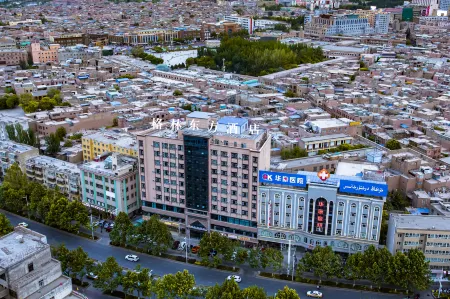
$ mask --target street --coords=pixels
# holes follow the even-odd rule
[[[153,274],[162,275],[172,273],[186,269],[195,276],[197,285],[211,286],[217,283],[221,284],[230,273],[223,271],[187,264],[138,253],[133,252],[122,248],[109,246],[100,240],[96,242],[64,232],[10,213],[5,213],[14,226],[21,222],[25,221],[29,224],[29,228],[47,236],[47,240],[50,245],[57,245],[63,243],[70,249],[74,249],[80,245],[88,254],[92,258],[103,262],[109,256],[114,256],[120,265],[127,268],[134,268],[138,263],[142,266],[153,270]],[[286,285],[296,290],[301,298],[305,298],[307,290],[314,290],[316,286],[304,284],[287,282],[276,280],[257,277],[253,271],[241,270],[240,276],[242,276],[241,289],[252,285],[263,286],[269,295],[275,294],[277,290],[281,289]],[[321,290],[325,298],[362,299],[399,298],[403,298],[403,296],[358,291],[328,287],[323,287]],[[129,262],[123,258],[128,254],[137,254],[140,258],[139,263]],[[94,292],[99,295],[89,298],[103,298],[100,292]]]

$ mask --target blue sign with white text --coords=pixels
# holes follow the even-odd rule
[[[386,197],[388,193],[388,188],[387,184],[380,183],[366,182],[360,181],[340,180],[339,192],[354,194],[366,195],[367,196]]]
[[[297,187],[306,187],[307,180],[305,175],[293,174],[288,173],[284,173],[265,171],[259,171],[259,182],[262,183],[268,183],[275,184],[292,186]]]

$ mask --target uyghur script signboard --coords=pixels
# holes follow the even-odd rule
[[[339,192],[350,194],[355,194],[367,196],[382,197],[386,197],[388,193],[388,188],[386,183],[382,183],[353,180],[347,180],[339,179],[335,177],[332,177],[334,184],[339,185]],[[321,183],[315,175],[296,174],[265,171],[259,171],[259,182],[264,183],[297,187],[306,187],[307,183]]]
[[[388,189],[387,184],[379,183],[368,182],[358,181],[344,180],[340,180],[339,192],[354,194],[359,194],[369,196],[386,197],[388,193]]]

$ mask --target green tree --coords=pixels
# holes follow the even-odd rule
[[[6,126],[5,124],[5,130],[7,133],[9,139],[13,141],[17,141],[16,132],[14,127],[15,126],[11,124],[7,124]]]
[[[407,256],[402,252],[396,252],[396,254],[391,258],[390,263],[388,270],[386,274],[386,279],[387,283],[402,289],[407,289],[408,285],[409,269],[410,269],[409,264],[409,260]]]
[[[137,271],[132,270],[128,270],[122,277],[121,279],[121,283],[123,288],[123,291],[128,295],[132,295],[136,291],[139,286],[139,280]]]
[[[54,133],[50,133],[50,135],[46,136],[45,139],[47,147],[46,151],[49,155],[53,156],[57,154],[60,150],[61,149],[60,140]]]
[[[182,96],[183,94],[183,92],[177,89],[177,91],[176,89],[173,93],[174,96]]]
[[[308,152],[304,149],[300,149],[300,147],[296,146],[295,146],[291,149],[282,149],[280,153],[281,157],[283,160],[288,159],[293,159],[297,158],[306,157],[308,156]]]
[[[66,147],[72,147],[73,146],[73,142],[71,140],[67,140],[65,141],[63,146]]]
[[[391,140],[387,141],[385,147],[391,150],[396,150],[401,149],[401,145],[400,142],[394,139],[389,139]]]
[[[81,201],[77,200],[73,200],[68,204],[67,208],[69,213],[69,216],[71,220],[69,228],[70,231],[79,233],[81,226],[87,227],[89,224],[89,217],[88,212],[86,208]]]
[[[175,274],[169,274],[165,275],[157,281],[156,286],[156,292],[158,299],[170,299],[181,298],[185,299],[189,298],[195,285],[195,280],[194,275],[190,274],[186,269],[182,272],[178,272],[174,275]]]
[[[319,277],[319,285],[321,282],[323,277],[331,278],[337,276],[342,266],[342,262],[340,256],[333,252],[330,246],[324,247],[318,246],[310,253],[306,253],[304,257],[300,261],[298,268],[302,271],[306,268],[312,270],[315,276]]]
[[[114,118],[113,119],[113,127],[117,127],[118,125],[118,118],[116,117]]]
[[[166,224],[161,221],[158,215],[152,215],[148,221],[144,221],[137,229],[139,238],[138,243],[143,243],[144,247],[153,254],[159,254],[167,251],[167,249],[171,246],[173,242],[173,238],[171,233]]]
[[[81,280],[82,278],[85,274],[85,268],[88,262],[89,258],[88,254],[81,248],[83,247],[79,247],[74,250],[70,251],[69,256],[69,261],[68,265],[72,273]]]
[[[261,263],[260,264],[261,258],[261,250],[258,248],[253,248],[248,251],[248,262],[251,268],[259,268]]]
[[[284,257],[280,250],[279,250],[272,248],[267,248],[263,251],[262,251],[260,259],[261,259],[261,266],[264,270],[266,268],[270,268],[275,272],[279,272],[277,271],[281,270]]]
[[[232,256],[234,248],[237,246],[233,241],[217,232],[212,232],[210,233],[205,233],[199,243],[200,249],[198,254],[202,259],[202,264],[210,266],[215,267],[219,265],[223,260],[230,260]],[[215,256],[211,254],[214,250],[217,254]]]
[[[221,285],[216,284],[216,285],[209,288],[206,294],[205,299],[245,299],[237,283],[233,280],[225,280],[223,284]]]
[[[288,89],[284,94],[284,96],[291,98],[293,98],[297,95],[290,89]]]
[[[52,247],[52,257],[60,261],[61,265],[62,272],[66,275],[70,275],[70,256],[71,252],[63,243],[56,247]]]
[[[344,275],[346,279],[353,280],[353,286],[355,286],[356,280],[364,279],[366,272],[364,266],[364,258],[362,253],[358,252],[350,255],[347,260],[345,264],[344,271]]]
[[[122,276],[122,269],[114,258],[115,257],[108,257],[105,262],[100,265],[97,273],[98,279],[94,280],[94,287],[99,288],[104,292],[108,292],[111,293],[117,289],[120,284]]]
[[[119,213],[116,218],[114,227],[110,233],[110,238],[112,242],[118,244],[122,246],[126,245],[127,238],[129,234],[133,232],[133,225],[127,214],[124,212],[119,212]]]
[[[13,164],[12,164],[8,170],[6,171],[6,175],[5,175],[3,184],[2,188],[10,188],[14,190],[21,191],[25,190],[29,191],[28,188],[28,181],[26,176],[22,171],[17,162]]]
[[[5,235],[13,231],[14,229],[12,225],[10,224],[9,220],[4,214],[0,213],[0,237]]]
[[[425,254],[420,250],[416,248],[409,250],[406,255],[409,261],[408,265],[409,270],[407,278],[407,290],[413,292],[427,290],[431,284],[431,272],[429,266],[429,262],[425,260]]]
[[[59,140],[63,140],[67,133],[65,128],[63,127],[58,127],[56,130],[55,134],[56,136]]]
[[[264,299],[268,298],[266,293],[263,287],[261,287],[254,285],[256,286],[250,286],[242,290],[242,292],[243,298],[248,299]]]
[[[300,299],[299,295],[297,293],[294,289],[288,288],[290,287],[285,286],[283,289],[278,291],[274,299]]]

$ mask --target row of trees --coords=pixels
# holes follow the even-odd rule
[[[143,48],[141,47],[136,47],[132,49],[131,54],[135,57],[140,58],[146,61],[150,61],[153,64],[160,64],[164,63],[164,60],[161,58],[156,57],[153,55],[145,53]]]
[[[0,237],[5,235],[13,231],[14,228],[13,227],[9,221],[9,219],[2,213],[0,213]]]
[[[423,252],[417,249],[411,249],[406,253],[398,252],[393,256],[385,247],[377,250],[374,246],[370,246],[367,250],[362,253],[360,252],[350,255],[344,263],[340,255],[332,251],[331,247],[316,247],[311,253],[307,253],[299,262],[296,269],[297,275],[301,276],[305,272],[311,272],[318,278],[320,284],[323,278],[329,279],[338,278],[342,278],[353,280],[354,284],[358,280],[368,280],[374,285],[379,288],[383,285],[388,285],[409,291],[413,291],[426,290],[430,284],[430,272],[428,262],[426,262]]]
[[[240,247],[240,243],[220,234],[217,232],[212,232],[210,233],[205,233],[199,243],[200,248],[198,254],[201,259],[201,263],[206,266],[216,267],[225,262],[232,262],[237,265],[241,265],[247,263],[253,268],[269,268],[276,272],[281,270],[284,258],[280,250],[270,248],[266,248],[264,251],[259,248],[247,249]]]
[[[62,271],[67,275],[82,282],[86,273],[92,273],[97,276],[93,283],[94,287],[101,289],[105,293],[111,293],[117,290],[121,286],[126,295],[134,295],[137,293],[138,297],[144,297],[155,296],[159,299],[194,298],[202,297],[209,299],[231,298],[236,299],[264,299],[273,298],[300,299],[295,291],[286,287],[278,292],[275,297],[269,297],[262,287],[252,286],[244,289],[240,289],[236,282],[227,280],[221,285],[217,284],[211,287],[196,287],[195,277],[186,270],[172,274],[165,275],[160,278],[155,277],[150,270],[139,265],[133,270],[124,270],[113,257],[108,257],[104,263],[95,263],[81,247],[74,250],[69,250],[63,244],[52,249],[53,256],[61,262]]]
[[[155,255],[163,253],[173,244],[173,238],[167,226],[162,222],[160,220],[158,215],[152,215],[149,220],[144,221],[140,226],[134,226],[126,213],[120,212],[116,218],[114,227],[110,233],[110,239],[113,244],[123,246],[128,245],[139,246],[143,248],[147,251]]]
[[[54,132],[56,133],[51,133],[47,136],[45,138],[46,146],[46,153],[51,156],[55,156],[61,149],[61,143],[64,139],[67,134],[66,130],[64,127],[60,127]],[[65,146],[72,146],[69,144],[65,143]]]
[[[300,64],[307,63],[314,63],[324,61],[325,57],[321,48],[310,47],[302,44],[290,46],[274,41],[250,41],[241,37],[228,38],[226,37],[222,39],[220,47],[214,50],[203,48],[198,49],[198,58],[194,59],[187,59],[186,65],[192,64],[193,61],[199,65],[214,69],[220,69],[225,58],[225,67],[227,71],[242,74],[260,76],[279,71],[296,67]]]
[[[3,183],[0,188],[0,208],[10,211],[17,214],[32,216],[44,223],[51,226],[71,232],[78,233],[82,227],[89,227],[89,219],[86,207],[78,200],[69,201],[66,197],[57,190],[48,189],[39,183],[28,181],[27,177],[22,172],[17,163],[14,163],[7,171]]]
[[[367,146],[362,144],[353,144],[355,145],[344,143],[346,144],[342,144],[335,148],[320,150],[318,152],[319,155],[329,153],[334,153],[347,151],[356,150],[360,149],[367,148]]]
[[[301,147],[295,146],[291,149],[283,148],[280,152],[281,158],[284,160],[288,159],[292,159],[304,157],[307,157],[308,155],[307,151],[304,149],[299,148]]]
[[[20,123],[16,123],[15,125],[11,124],[8,124],[5,126],[5,130],[7,134],[9,139],[16,142],[29,145],[34,146],[38,145],[39,141],[38,137],[37,136],[34,131],[30,128],[26,129],[25,131]]]
[[[70,106],[70,103],[62,101],[62,96],[60,91],[56,89],[51,89],[47,91],[47,96],[43,97],[40,101],[33,98],[32,94],[28,93],[23,93],[25,94],[20,95],[19,99],[20,105],[23,109],[25,113],[32,113],[41,110],[52,110],[56,106]]]

